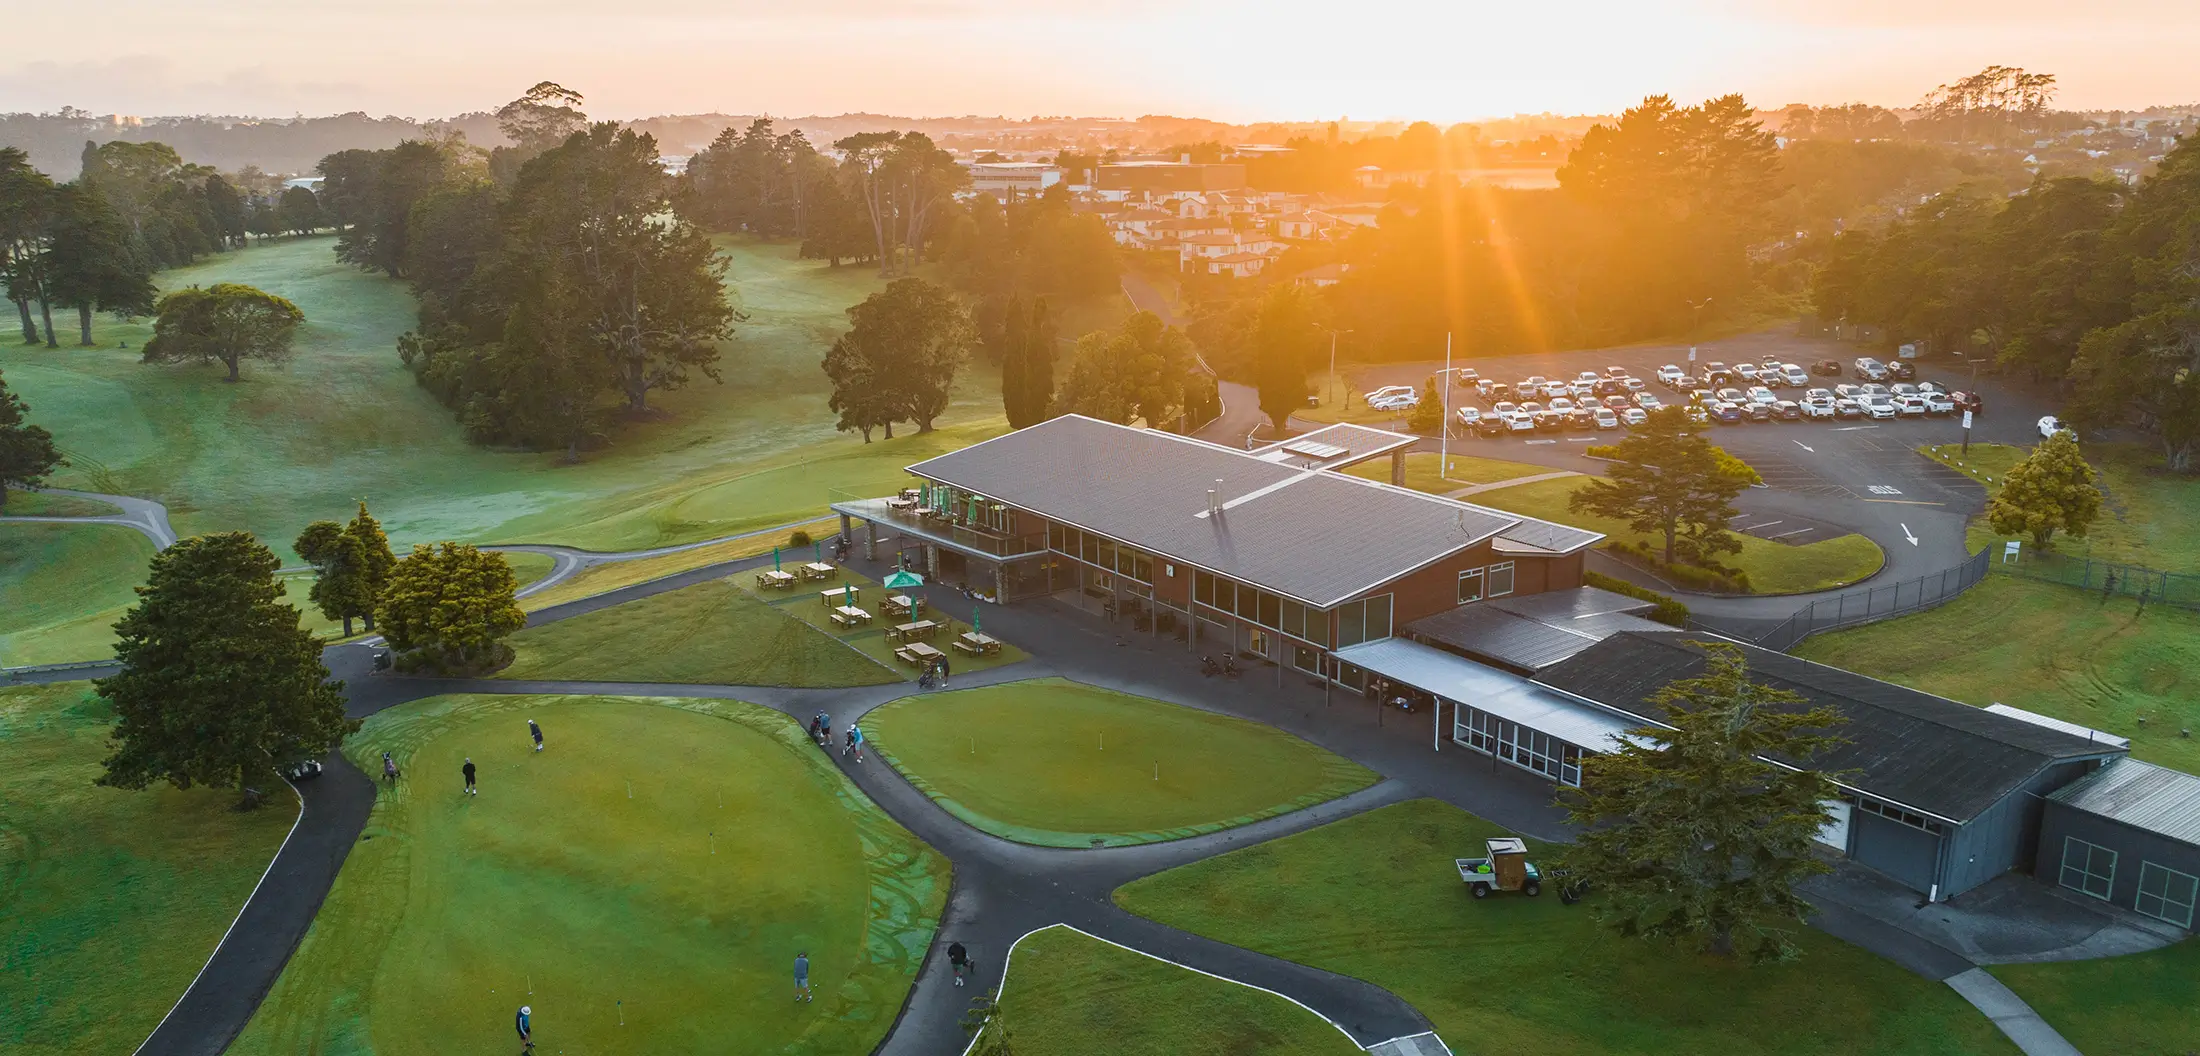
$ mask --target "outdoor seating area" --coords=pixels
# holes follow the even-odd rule
[[[922,669],[945,656],[940,650],[923,642],[913,642],[895,650],[895,656],[900,660]]]
[[[919,620],[898,625],[887,629],[886,635],[889,640],[907,642],[930,638],[938,630],[939,624],[931,620]]]
[[[756,576],[756,584],[762,590],[781,590],[790,589],[797,583],[797,578],[792,574],[776,569],[759,571]]]
[[[868,624],[872,618],[871,614],[865,610],[851,606],[844,605],[834,609],[831,615],[833,622],[842,626],[851,627]]]
[[[893,595],[884,599],[882,606],[887,615],[902,616],[913,616],[918,610],[920,604],[907,595]]]
[[[981,656],[999,653],[1003,643],[989,635],[974,631],[961,634],[952,644],[958,650],[973,656]]]
[[[820,581],[834,578],[838,572],[837,567],[829,563],[821,561],[814,561],[798,567],[798,573],[804,580]]]
[[[854,585],[828,589],[819,592],[821,599],[828,608],[837,608],[847,604],[856,596],[857,588]]]

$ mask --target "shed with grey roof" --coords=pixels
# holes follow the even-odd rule
[[[2041,879],[2191,930],[2196,924],[2195,904],[2200,901],[2200,777],[2126,757],[2046,796],[2035,874]]]

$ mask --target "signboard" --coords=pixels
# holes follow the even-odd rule
[[[1697,361],[1697,347],[1691,346],[1688,352],[1687,361],[1693,363]]]
[[[2003,554],[2003,563],[2011,563],[2017,561],[2020,555],[2021,547],[2021,542],[2016,540],[2010,540],[2005,542]]]
[[[1898,357],[1902,359],[1913,359],[1917,357],[1918,353],[1918,347],[1913,343],[1903,344],[1898,347]]]
[[[1971,429],[1973,425],[1973,410],[1966,409],[1963,413],[1962,424],[1962,428],[1967,431]]]

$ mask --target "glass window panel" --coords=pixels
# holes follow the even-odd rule
[[[1060,551],[1067,549],[1067,529],[1062,524],[1050,524],[1048,534],[1049,548]]]
[[[1240,584],[1236,594],[1235,612],[1240,617],[1251,620],[1257,616],[1260,590]]]
[[[1236,583],[1218,577],[1216,581],[1214,605],[1217,609],[1227,613],[1235,610]]]
[[[2196,901],[2200,901],[2200,878],[2150,862],[2143,862],[2134,908],[2143,913],[2188,929],[2193,925]]]
[[[1203,571],[1195,571],[1194,578],[1196,600],[1204,604],[1213,605],[1215,600],[1215,578]]]
[[[1285,600],[1282,603],[1282,618],[1278,628],[1285,633],[1297,637],[1305,637],[1303,630],[1304,607],[1295,601]]]
[[[1276,595],[1260,591],[1257,622],[1271,628],[1280,627],[1281,617],[1281,599]]]
[[[1480,600],[1483,596],[1484,582],[1484,569],[1477,568],[1459,573],[1457,599],[1460,605]]]
[[[1098,551],[1099,541],[1096,537],[1088,534],[1083,537],[1080,555],[1083,560],[1089,563],[1096,564],[1100,563]]]
[[[1385,594],[1378,597],[1368,599],[1366,607],[1366,639],[1371,641],[1389,637],[1391,633],[1392,595]]]
[[[1487,597],[1497,597],[1512,594],[1515,584],[1514,562],[1504,562],[1487,566]]]
[[[1338,620],[1337,635],[1337,647],[1342,648],[1364,641],[1364,623],[1365,601],[1350,603],[1339,607],[1336,611]]]
[[[1115,568],[1116,546],[1112,541],[1103,540],[1099,543],[1097,564],[1110,569]]]

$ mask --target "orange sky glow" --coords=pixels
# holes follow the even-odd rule
[[[613,5],[573,0],[389,0],[342,6],[309,0],[229,0],[216,4],[137,0],[81,0],[75,5],[31,5],[10,16],[14,39],[45,42],[0,71],[0,110],[84,109],[149,115],[206,112],[279,116],[350,111],[430,117],[491,108],[543,77],[581,89],[601,117],[714,111],[795,115],[862,111],[911,116],[970,114],[1118,116],[1164,113],[1242,122],[1342,117],[1463,120],[1522,112],[1608,113],[1657,91],[1692,100],[1736,90],[1763,108],[1791,102],[1909,104],[1935,85],[1995,62],[2058,74],[2064,107],[2125,108],[2199,100],[2200,3],[2188,0],[1574,0],[1569,3],[1255,0],[780,0],[635,0]],[[77,42],[97,58],[70,57]]]

